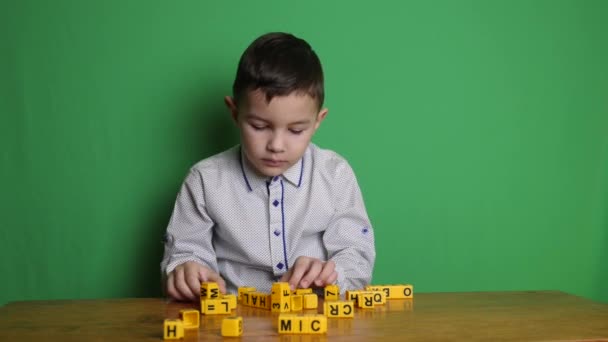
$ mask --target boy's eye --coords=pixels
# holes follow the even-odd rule
[[[255,130],[262,130],[267,127],[263,125],[254,124],[250,124],[251,127]]]
[[[297,135],[302,133],[303,131],[303,129],[289,129],[290,132]]]

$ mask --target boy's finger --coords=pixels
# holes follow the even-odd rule
[[[177,268],[174,270],[175,274],[175,287],[180,294],[183,300],[193,300],[194,296],[192,292],[186,282],[185,278],[184,269],[182,268]]]
[[[328,261],[324,263],[323,268],[319,275],[318,276],[315,281],[315,285],[320,286],[324,286],[324,284],[326,284],[329,277],[334,271],[335,269],[335,263],[332,261]]]
[[[304,275],[300,281],[299,284],[301,288],[308,288],[312,283],[315,279],[317,279],[323,268],[323,263],[319,260],[313,260],[310,264],[308,270]]]
[[[212,271],[207,274],[207,281],[213,282],[217,283],[221,293],[225,294],[226,292],[226,287],[224,279],[217,273]]]
[[[310,266],[311,259],[304,257],[300,257],[294,264],[291,276],[288,281],[290,285],[291,290],[295,290],[303,276],[308,270]]]
[[[182,298],[178,291],[176,289],[174,283],[175,278],[173,272],[168,276],[167,281],[167,294],[168,294],[170,298],[180,301],[182,300]]]
[[[283,275],[279,280],[279,282],[288,282],[291,277],[291,276],[293,269],[292,267],[292,269],[285,273]]]
[[[201,284],[196,273],[186,272],[185,275],[185,281],[192,292],[193,294],[197,294],[200,293]]]

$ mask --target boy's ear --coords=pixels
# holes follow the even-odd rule
[[[236,123],[238,119],[238,111],[234,98],[230,96],[225,96],[224,101],[226,105],[230,112],[230,114],[234,122]]]
[[[328,109],[326,108],[322,108],[317,115],[317,119],[314,127],[315,131],[317,130],[321,123],[326,117],[328,113]]]

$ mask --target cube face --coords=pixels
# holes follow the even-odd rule
[[[239,286],[238,291],[237,301],[240,302],[242,301],[242,294],[244,293],[251,292],[255,292],[257,288],[253,287],[240,287]]]
[[[304,294],[303,297],[303,308],[306,309],[316,309],[318,306],[318,297],[315,293],[311,293],[309,294]]]
[[[374,293],[372,292],[359,292],[357,298],[358,299],[357,303],[357,307],[366,309],[375,307],[374,306]]]
[[[355,306],[354,302],[348,301],[336,301],[332,302],[324,302],[324,316],[331,318],[354,318],[354,310]]]
[[[309,325],[310,329],[309,332],[315,334],[319,334],[326,333],[327,331],[327,319],[328,318],[323,315],[319,314],[314,314],[316,315],[311,315],[309,319]]]
[[[335,301],[339,300],[340,290],[338,285],[329,285],[324,288],[324,300],[327,301]]]
[[[165,319],[163,326],[163,336],[165,340],[180,339],[184,337],[184,329],[183,322],[178,319]]]
[[[220,299],[220,293],[218,284],[214,282],[205,282],[201,283],[201,288],[200,296],[201,300],[206,299]]]
[[[301,311],[303,308],[303,299],[302,295],[292,295],[291,298],[291,311]]]
[[[227,294],[223,296],[222,299],[228,300],[229,304],[229,309],[231,310],[236,309],[237,305],[237,296],[233,294]]]
[[[186,329],[190,329],[199,328],[200,322],[200,313],[198,310],[192,309],[182,309],[184,310],[180,310],[179,314],[183,322],[183,328]]]
[[[233,337],[241,336],[243,332],[243,324],[242,317],[238,316],[239,317],[229,317],[222,320],[221,333],[222,336],[226,336]]]
[[[225,314],[230,314],[230,308],[228,300],[222,299],[208,299],[206,300],[201,300],[201,313],[206,315]]]

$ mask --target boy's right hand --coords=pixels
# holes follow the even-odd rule
[[[224,294],[226,291],[225,287],[225,282],[219,274],[209,268],[192,261],[185,262],[187,263],[179,265],[168,275],[167,282],[167,294],[173,299],[181,301],[194,301],[200,299],[200,286],[202,282],[216,282],[220,288],[220,292]]]

